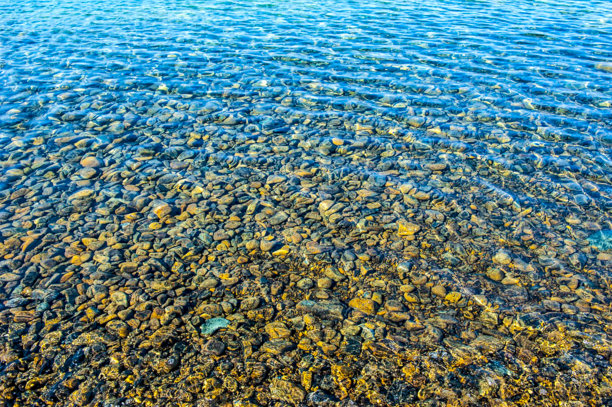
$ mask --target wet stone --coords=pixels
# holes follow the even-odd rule
[[[204,344],[202,350],[204,354],[206,354],[214,356],[218,356],[222,355],[225,351],[226,349],[226,345],[222,341],[216,340],[212,340],[213,339],[210,340]]]
[[[349,302],[349,306],[365,314],[370,315],[375,315],[378,306],[373,300],[364,298],[354,298]]]
[[[389,404],[393,406],[401,406],[416,401],[417,397],[417,393],[418,389],[409,385],[405,382],[398,380],[394,380],[391,384],[387,390],[386,399]]]
[[[305,398],[306,394],[302,388],[295,384],[287,380],[278,379],[274,379],[270,385],[270,393],[273,399],[279,400],[296,405],[302,402]]]
[[[87,156],[87,157],[82,158],[80,162],[80,165],[84,167],[95,168],[101,167],[104,164],[101,160],[96,157],[91,156]]]
[[[270,353],[274,355],[280,355],[291,350],[295,348],[295,344],[289,341],[281,339],[275,339],[265,342],[262,346],[262,350],[265,352]]]
[[[168,215],[172,212],[172,209],[168,203],[161,201],[157,201],[153,203],[152,208],[153,213],[160,219],[161,219]]]
[[[120,291],[116,291],[111,294],[111,300],[116,304],[120,306],[126,307],[129,305],[128,298],[127,294],[124,293]]]
[[[260,243],[260,248],[262,252],[268,252],[278,243],[274,240],[270,240],[262,239]]]
[[[307,290],[313,287],[314,286],[314,282],[309,278],[303,278],[296,283],[297,287],[303,290]]]
[[[500,250],[494,255],[493,260],[496,263],[503,265],[508,265],[511,261],[512,260],[510,256],[506,251]]]
[[[591,234],[588,238],[589,243],[596,247],[599,251],[612,251],[612,230],[602,230]]]
[[[419,225],[412,222],[404,221],[400,221],[398,224],[398,232],[399,236],[412,236],[417,233],[422,229]]]
[[[284,222],[288,219],[289,216],[284,212],[280,212],[268,219],[268,221],[272,226],[276,226]]]
[[[266,325],[265,330],[271,339],[276,339],[289,337],[291,334],[291,332],[284,323],[280,322],[274,322]]]
[[[501,281],[503,280],[505,275],[503,271],[497,268],[489,268],[486,273],[487,277],[488,277],[492,280],[497,281]]]
[[[436,295],[436,296],[444,298],[445,297],[447,292],[445,287],[441,285],[437,285],[431,288],[433,289],[431,290],[432,294]]]
[[[96,176],[98,172],[95,168],[84,168],[78,171],[79,176],[84,179],[88,179],[92,178]]]
[[[230,321],[224,318],[213,318],[206,321],[200,326],[200,330],[203,335],[211,335],[221,329],[229,327]]]

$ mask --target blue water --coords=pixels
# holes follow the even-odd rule
[[[595,406],[610,399],[609,382],[611,273],[608,239],[612,221],[612,2],[606,1],[166,1],[0,1],[0,334],[9,339],[0,353],[0,400],[61,403],[69,399],[151,401],[214,399],[315,404],[347,397],[359,405],[401,405],[412,402],[494,404],[502,399],[514,403],[561,403],[572,397]],[[244,382],[239,358],[256,358],[270,374]],[[171,383],[187,383],[212,355],[217,364],[190,391]],[[310,349],[304,332],[327,328],[342,334],[315,340]],[[355,369],[347,391],[335,375],[343,362]],[[358,296],[376,309],[361,313],[348,302]],[[284,395],[280,376],[299,387],[291,397]],[[295,318],[306,312],[317,322],[302,328]],[[312,389],[299,378],[303,371],[315,371]],[[125,364],[114,374],[119,341]],[[284,321],[289,327],[264,328],[270,322]],[[427,392],[434,385],[452,392]],[[231,375],[242,387],[223,382]],[[142,374],[151,383],[128,378]],[[488,355],[481,360],[466,348]],[[312,300],[307,312],[298,306]],[[104,389],[95,397],[88,388]],[[80,382],[66,382],[75,373]]]

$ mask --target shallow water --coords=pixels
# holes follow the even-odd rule
[[[0,335],[0,399],[8,405],[327,405],[557,405],[566,401],[599,406],[612,399],[610,313],[612,174],[612,3],[604,1],[393,2],[319,1],[144,1],[137,4],[116,1],[0,2]]]

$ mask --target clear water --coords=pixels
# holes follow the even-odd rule
[[[411,402],[464,403],[558,403],[572,398],[596,405],[610,399],[610,252],[590,236],[604,236],[612,227],[612,3],[605,1],[290,1],[80,1],[0,2],[0,332],[6,339],[0,357],[0,393],[6,401],[63,403],[67,400],[128,400],[132,403],[209,399],[312,403],[348,398],[360,405],[398,405]],[[281,361],[263,381],[239,379],[245,374],[212,370],[200,377],[231,384],[192,391],[169,383],[190,378],[209,345],[196,328],[218,314],[233,323],[212,335],[227,345],[214,366],[247,353],[248,345]],[[299,342],[313,326],[290,325],[292,349],[277,354],[255,341],[243,344],[252,335],[272,336],[263,325],[301,316],[298,304],[305,299],[329,302],[311,307],[320,324],[341,332],[336,351]],[[170,325],[174,331],[160,349],[142,340]],[[356,312],[351,298],[374,299],[377,315]],[[368,348],[373,339],[393,341],[402,356]],[[343,363],[353,368],[347,391],[334,366]],[[166,315],[148,322],[131,316],[151,307]],[[330,288],[318,283],[332,268],[342,275]],[[122,341],[125,363],[120,369],[110,356],[118,349],[114,341]],[[240,306],[255,288],[262,291],[260,304]],[[309,388],[299,373],[320,365]],[[341,345],[359,339],[359,355],[343,352]],[[489,349],[487,363],[465,349]],[[85,354],[72,368],[65,360],[80,350]],[[181,356],[158,369],[157,360],[170,354]],[[391,300],[400,302],[405,314],[395,317]],[[285,296],[275,294],[275,281],[284,283]],[[272,380],[278,369],[291,385]],[[105,335],[108,340],[95,342],[90,335]],[[308,276],[314,285],[294,283]],[[341,309],[342,322],[329,317]],[[99,376],[99,368],[119,371]],[[253,390],[262,383],[275,390]],[[273,316],[256,316],[270,308]],[[129,376],[154,379],[134,382]],[[386,362],[400,358],[395,369]]]

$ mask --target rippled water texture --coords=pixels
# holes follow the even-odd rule
[[[609,405],[612,395],[611,345],[612,73],[612,3],[605,1],[242,1],[0,1],[0,405],[197,405],[201,406],[308,405],[337,406],[464,405]]]

